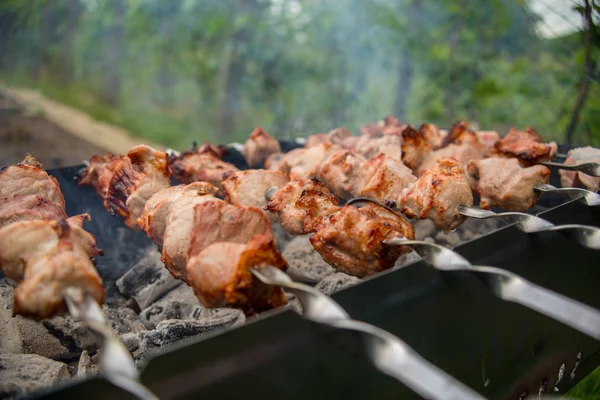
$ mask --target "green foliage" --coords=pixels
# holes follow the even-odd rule
[[[466,119],[486,129],[496,129],[502,134],[511,126],[533,125],[548,139],[563,141],[562,136],[569,121],[583,69],[583,36],[579,33],[551,40],[540,39],[535,32],[537,17],[523,0],[491,0],[483,3],[470,0],[427,2],[416,0],[341,0],[337,2],[264,0],[171,0],[6,0],[0,3],[0,24],[12,26],[0,48],[0,74],[5,80],[42,89],[45,93],[111,123],[120,124],[134,133],[181,149],[193,140],[240,141],[257,125],[281,137],[303,136],[343,125],[355,131],[361,125],[395,112],[414,125],[427,121],[447,127],[458,119]],[[600,139],[600,93],[593,83],[575,135],[576,142],[599,143]]]

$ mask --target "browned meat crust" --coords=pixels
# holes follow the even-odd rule
[[[367,276],[392,267],[399,256],[411,250],[403,246],[388,246],[383,243],[384,240],[402,236],[408,239],[414,239],[414,228],[400,216],[375,205],[369,205],[359,209],[352,206],[344,206],[339,212],[320,218],[314,227],[315,233],[310,239],[313,246],[321,255],[325,261],[342,272],[359,277]]]
[[[525,131],[520,131],[513,127],[506,136],[494,144],[492,154],[501,157],[517,158],[522,166],[526,167],[534,165],[544,161],[549,161],[557,149],[556,143],[552,142],[548,144],[543,143],[541,136],[533,128],[527,127]]]
[[[252,168],[258,168],[264,166],[264,163],[270,154],[282,152],[278,140],[267,133],[260,127],[256,127],[244,145],[241,152],[244,156],[248,165]]]
[[[17,221],[42,219],[40,220],[59,220],[68,218],[65,212],[60,205],[40,196],[31,194],[27,195],[17,195],[0,201],[0,228]]]

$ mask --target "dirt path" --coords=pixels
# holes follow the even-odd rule
[[[124,129],[97,121],[80,111],[44,97],[35,91],[22,89],[11,89],[0,86],[0,167],[20,161],[27,152],[32,153],[48,168],[79,164],[92,155],[109,151],[118,154],[124,154],[133,146],[144,143],[160,149],[165,147],[151,143],[145,139],[133,137]]]

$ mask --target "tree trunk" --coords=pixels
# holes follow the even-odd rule
[[[216,130],[220,136],[226,141],[230,139],[234,133],[236,127],[235,120],[239,111],[240,88],[244,70],[244,61],[239,52],[239,43],[245,35],[244,28],[234,34],[229,52],[228,51],[223,80],[223,86],[220,103],[218,108]]]
[[[395,116],[402,121],[406,120],[408,100],[411,91],[412,81],[414,70],[413,63],[406,51],[406,56],[400,63],[397,69],[396,92],[396,97],[393,111]]]
[[[60,81],[63,86],[68,84],[73,72],[72,54],[75,35],[78,23],[80,10],[79,5],[79,0],[68,0],[68,12],[66,29],[63,40],[63,44],[61,52],[61,58]]]
[[[124,45],[123,41],[124,31],[124,16],[126,9],[125,0],[112,0],[113,7],[113,20],[114,22],[109,35],[109,45],[107,57],[107,63],[106,67],[107,79],[104,91],[104,100],[106,104],[113,107],[117,105],[119,97],[121,84],[120,69],[120,65],[123,59],[124,53]]]
[[[43,0],[43,6],[38,39],[37,42],[37,50],[32,73],[34,81],[38,82],[41,77],[42,71],[47,61],[47,49],[48,39],[50,32],[50,23],[51,5],[49,0]]]
[[[588,95],[591,81],[595,68],[595,60],[592,60],[591,47],[593,23],[592,16],[592,9],[589,0],[584,0],[585,9],[584,10],[584,17],[586,28],[584,36],[584,71],[581,84],[580,85],[579,92],[573,111],[572,116],[565,134],[565,143],[568,145],[572,144],[575,131],[579,121],[580,112],[584,105]]]

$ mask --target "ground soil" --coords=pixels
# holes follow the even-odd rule
[[[81,164],[83,160],[89,159],[93,154],[102,154],[106,151],[71,134],[45,119],[8,98],[0,92],[0,167],[21,161],[26,153],[31,153],[47,168],[53,168]]]

